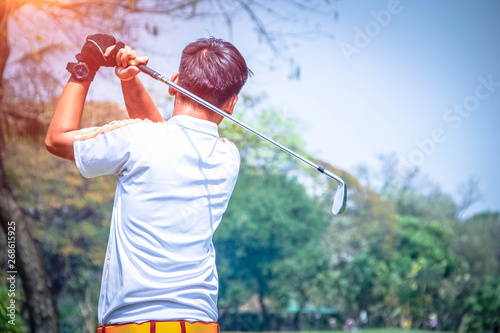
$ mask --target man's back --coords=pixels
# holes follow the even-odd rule
[[[104,325],[155,320],[179,320],[217,322],[217,303],[218,283],[212,239],[213,233],[219,224],[235,184],[239,166],[239,156],[236,147],[225,139],[220,139],[217,132],[217,125],[211,122],[187,116],[175,116],[165,123],[129,122],[118,124],[116,129],[82,134],[75,143],[75,159],[82,174],[91,177],[108,173],[117,173],[119,177],[115,198],[109,242],[104,266],[99,307],[99,324]]]

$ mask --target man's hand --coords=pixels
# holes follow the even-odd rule
[[[95,72],[97,72],[100,66],[113,67],[117,65],[115,58],[120,49],[121,49],[125,46],[123,42],[117,42],[113,36],[99,33],[100,34],[89,35],[80,53],[75,56],[77,60],[85,63]],[[107,50],[112,47],[110,51]]]
[[[134,78],[140,71],[136,66],[140,64],[148,65],[147,64],[149,60],[148,57],[142,56],[138,56],[137,52],[129,47],[130,46],[125,46],[118,51],[116,55],[116,64],[115,73],[118,78],[123,81],[128,81]],[[113,51],[113,47],[109,47],[106,51],[106,55],[111,55]]]
[[[145,56],[139,57],[136,51],[127,46],[126,47],[121,48],[116,55],[116,65],[115,72],[118,78],[120,78],[126,108],[130,118],[148,119],[152,121],[159,122],[163,121],[162,117],[151,98],[137,76],[140,70],[135,66],[141,64],[147,65],[149,59]],[[113,47],[111,46],[106,50],[105,55],[111,54]]]

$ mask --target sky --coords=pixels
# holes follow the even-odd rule
[[[464,183],[472,177],[479,181],[482,200],[470,208],[469,214],[481,210],[500,210],[500,161],[498,145],[500,141],[500,44],[500,3],[496,1],[340,1],[337,6],[339,20],[331,23],[331,31],[336,37],[330,41],[316,41],[302,45],[298,55],[302,76],[300,82],[282,83],[277,75],[267,90],[275,105],[306,119],[310,126],[305,136],[312,153],[354,174],[357,166],[363,164],[376,168],[378,155],[396,153],[402,164],[399,173],[412,166],[418,166],[431,183],[435,183],[457,199]]]
[[[318,15],[293,12],[289,7],[277,8],[278,12],[297,16],[296,25],[262,17],[267,28],[296,32],[304,21],[308,27],[320,27],[324,34],[291,39],[279,55],[273,54],[265,44],[256,40],[254,28],[242,13],[234,17],[231,32],[221,20],[199,20],[186,23],[178,20],[156,21],[160,26],[160,35],[156,39],[143,35],[133,45],[140,53],[150,56],[150,66],[168,77],[177,70],[181,51],[185,45],[200,37],[216,36],[230,41],[240,50],[254,74],[243,90],[250,95],[266,94],[267,98],[263,104],[280,112],[285,117],[293,117],[304,123],[303,137],[311,154],[355,175],[361,164],[374,171],[373,178],[377,181],[378,156],[394,154],[401,161],[397,172],[400,176],[411,167],[420,167],[422,192],[430,190],[434,184],[458,200],[466,182],[470,179],[477,179],[483,199],[469,208],[468,215],[486,210],[500,211],[500,160],[498,147],[500,138],[500,2],[495,0],[443,0],[427,1],[405,0],[351,0],[333,2],[337,17],[329,12]],[[109,81],[97,79],[88,97],[95,100],[109,99],[122,103],[118,84],[110,87]],[[144,76],[142,80],[161,105],[167,87]],[[290,57],[300,68],[300,78],[290,79]]]
[[[321,156],[348,170],[360,163],[374,165],[378,155],[396,153],[403,165],[420,167],[423,174],[427,175],[430,181],[439,184],[445,192],[457,196],[463,183],[472,177],[479,179],[483,200],[472,207],[469,213],[485,210],[499,210],[500,206],[500,161],[498,145],[500,141],[500,61],[500,3],[496,1],[348,1],[338,3],[339,21],[333,25],[335,40],[317,47],[305,57],[303,86],[306,94],[319,91],[321,95],[314,106],[316,122],[307,138],[313,151],[318,151]],[[392,14],[385,20],[381,12]],[[307,107],[298,103],[294,107]],[[321,75],[325,79],[316,82]]]

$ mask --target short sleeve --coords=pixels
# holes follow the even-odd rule
[[[139,119],[128,119],[130,120],[115,121],[101,127],[93,127],[80,130],[75,136],[73,146],[76,165],[82,176],[86,178],[90,178],[105,175],[119,174],[125,169],[130,157],[132,148],[131,141],[135,124],[143,121]]]

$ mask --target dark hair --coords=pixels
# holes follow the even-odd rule
[[[251,72],[248,68],[244,59],[238,50],[232,44],[221,39],[212,37],[200,39],[186,46],[182,53],[179,71],[179,85],[218,107],[220,107],[231,97],[238,94],[246,81]]]

